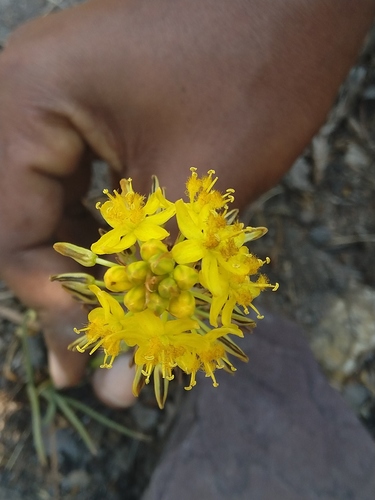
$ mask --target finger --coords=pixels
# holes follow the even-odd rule
[[[130,355],[127,354],[116,359],[111,370],[97,369],[93,376],[93,387],[97,397],[103,401],[107,405],[114,408],[125,408],[130,406],[135,402],[135,398],[132,392],[132,384],[135,372],[133,367],[130,367]]]
[[[72,327],[83,323],[84,317],[80,308],[57,284],[49,282],[49,275],[77,268],[54,253],[51,247],[59,230],[69,226],[69,208],[80,193],[71,191],[70,196],[66,196],[65,184],[80,164],[85,148],[81,139],[65,120],[56,118],[53,114],[43,116],[39,109],[30,105],[33,100],[35,88],[26,86],[27,79],[21,63],[16,57],[13,64],[1,55],[0,63],[0,174],[2,189],[0,200],[0,271],[3,278],[26,305],[36,309],[42,320],[45,330],[47,343],[50,350],[51,373],[57,386],[74,384],[84,372],[85,358],[66,351],[66,346],[74,336]]]

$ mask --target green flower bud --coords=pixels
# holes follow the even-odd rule
[[[118,265],[108,268],[103,277],[104,282],[107,289],[113,292],[122,292],[130,289],[134,285],[130,281],[127,275],[126,266]]]
[[[129,279],[132,283],[139,284],[144,283],[146,278],[149,271],[149,266],[147,262],[143,261],[138,261],[131,263],[126,267],[127,273],[127,275]]]
[[[161,275],[168,274],[173,271],[175,264],[176,264],[169,251],[168,252],[160,253],[153,256],[149,259],[150,268],[152,272],[157,275]]]
[[[160,253],[164,253],[168,251],[168,249],[166,245],[160,241],[155,239],[151,239],[141,244],[140,249],[140,253],[143,260],[148,261],[151,257]]]
[[[73,259],[80,264],[86,267],[91,267],[95,265],[97,261],[97,255],[90,250],[73,244],[62,242],[58,242],[53,245],[53,248],[59,253],[65,256],[67,256]]]
[[[81,302],[88,304],[93,304],[97,303],[97,298],[94,293],[89,290],[88,286],[94,284],[96,280],[93,276],[85,273],[63,273],[65,274],[54,275],[50,277],[50,281],[59,281],[64,289],[70,293],[74,297]]]
[[[79,283],[75,283],[74,285],[70,285],[62,282],[62,288],[65,290],[78,301],[87,304],[97,304],[98,300],[94,293],[89,290],[87,286]]]
[[[180,290],[175,280],[171,277],[165,277],[159,284],[158,288],[158,292],[160,296],[164,298],[169,299],[174,296],[177,296],[180,292]]]
[[[125,294],[124,299],[124,304],[130,312],[142,312],[145,308],[145,304],[146,296],[145,289],[144,285],[139,285],[132,288]]]
[[[188,291],[184,290],[176,297],[171,297],[169,305],[169,312],[174,316],[179,319],[189,317],[193,315],[195,311],[195,299],[192,293]]]
[[[199,275],[197,270],[189,266],[180,264],[176,266],[173,272],[173,277],[177,283],[179,288],[182,290],[190,290],[198,281]]]
[[[150,272],[147,277],[145,283],[145,288],[150,292],[157,292],[159,283],[163,280],[164,277],[155,275]]]
[[[50,276],[50,281],[58,281],[64,284],[65,283],[72,284],[79,283],[85,285],[95,284],[95,277],[89,274],[85,273],[81,273],[77,272],[78,273],[66,273],[55,275]]]
[[[169,302],[169,300],[161,297],[158,293],[154,292],[154,293],[149,294],[147,301],[147,307],[155,313],[155,314],[160,315],[165,311],[168,306]]]

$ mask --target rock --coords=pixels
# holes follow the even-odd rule
[[[326,245],[330,241],[332,237],[332,233],[330,229],[327,226],[321,225],[313,227],[310,231],[310,237],[313,242],[314,243],[318,245]]]
[[[284,181],[289,188],[297,190],[306,191],[312,191],[312,186],[310,178],[311,176],[311,168],[309,164],[305,158],[302,156],[298,158],[289,171],[284,177]]]
[[[364,355],[368,352],[372,352],[375,348],[375,293],[373,289],[354,282],[342,297],[332,297],[330,306],[325,309],[324,315],[311,336],[311,346],[316,357],[324,368],[339,385],[347,378],[353,375],[361,366]]]
[[[330,387],[322,375],[307,346],[299,328],[279,317],[268,314],[252,335],[247,336],[240,345],[250,356],[250,363],[239,366],[236,374],[232,378],[225,373],[219,373],[219,387],[215,389],[204,379],[200,379],[197,386],[188,396],[165,452],[155,471],[143,500],[189,500],[196,498],[207,500],[258,500],[262,499],[293,500],[339,500],[350,499],[373,500],[375,488],[375,447],[368,434],[337,392]]]
[[[355,411],[358,413],[360,412],[362,406],[370,399],[371,393],[367,388],[360,384],[356,383],[351,383],[346,385],[343,389],[343,396],[353,409]]]
[[[85,470],[81,469],[77,469],[72,471],[63,478],[61,482],[61,487],[64,492],[68,492],[72,491],[77,492],[84,492],[87,488],[90,482],[90,476]]]

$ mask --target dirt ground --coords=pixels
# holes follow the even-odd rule
[[[375,30],[369,35],[366,47],[342,88],[327,122],[281,183],[263,196],[247,210],[244,219],[251,225],[266,225],[269,229],[269,234],[250,248],[261,257],[269,255],[272,261],[268,271],[271,281],[281,283],[278,293],[264,294],[256,306],[266,306],[278,310],[303,326],[314,353],[330,381],[342,393],[369,431],[369,439],[375,436],[375,267],[373,261],[375,242]],[[30,403],[27,394],[20,328],[24,319],[24,310],[4,284],[0,284],[0,356],[3,361],[0,378],[0,500],[36,499],[97,500],[139,499],[147,484],[174,419],[183,391],[176,385],[164,412],[157,409],[151,392],[144,392],[138,404],[132,410],[115,412],[97,403],[87,383],[65,395],[78,399],[118,423],[151,436],[153,441],[141,441],[127,437],[98,423],[83,412],[76,412],[98,449],[95,456],[85,446],[65,415],[60,412],[45,426],[41,438],[47,450],[48,466],[40,467],[33,445]],[[29,0],[0,0],[0,44],[4,41],[11,30],[26,19],[72,5],[75,1]],[[45,379],[45,353],[41,337],[37,333],[26,340],[37,384]],[[42,403],[42,413],[48,412],[48,407]]]

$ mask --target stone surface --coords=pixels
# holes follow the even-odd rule
[[[354,282],[348,288],[345,294],[340,297],[333,297],[321,318],[319,324],[314,328],[311,337],[311,346],[315,356],[328,374],[333,382],[339,386],[347,379],[362,371],[362,361],[366,355],[375,351],[375,291],[370,287]],[[373,387],[369,382],[369,388],[375,391],[375,384]]]
[[[234,378],[225,373],[219,373],[220,386],[215,390],[206,379],[201,379],[187,399],[166,450],[142,500],[190,500],[196,498],[207,500],[275,500],[341,500],[350,499],[373,500],[375,489],[375,447],[368,434],[337,392],[332,389],[322,375],[303,338],[303,333],[294,325],[281,318],[268,314],[253,334],[240,344],[250,356],[249,364],[239,366]]]

